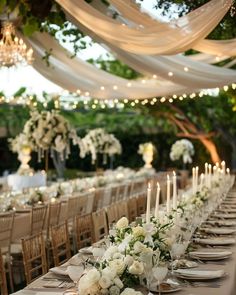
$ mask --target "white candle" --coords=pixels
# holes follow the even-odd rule
[[[227,167],[226,172],[229,176],[230,174],[230,169],[228,168]]]
[[[204,175],[205,174],[201,173],[200,178],[200,192],[202,190],[204,181]]]
[[[212,173],[212,166],[210,163],[208,166],[208,178],[209,188],[211,188]]]
[[[160,194],[160,186],[159,182],[157,182],[157,186],[156,197],[155,212],[155,218],[158,218],[159,212],[159,208]]]
[[[173,209],[176,210],[177,210],[177,180],[175,171],[173,171]]]
[[[148,183],[147,194],[147,201],[146,216],[146,223],[150,223],[150,215],[151,199],[151,191],[152,193],[151,189],[151,185],[152,184]]]
[[[195,180],[196,170],[194,166],[192,169],[192,188],[194,194],[195,192]]]
[[[215,166],[217,165],[213,166],[213,174],[215,178],[217,171],[217,166]]]
[[[226,169],[225,165],[225,161],[222,161],[221,164],[223,174],[225,174],[225,169]]]
[[[197,165],[195,172],[195,187],[196,185],[195,191],[199,190],[198,189],[198,178],[199,172],[199,168]]]
[[[208,183],[208,163],[205,163],[205,184],[207,187]]]
[[[170,179],[168,174],[167,176],[167,197],[166,206],[167,214],[170,214],[170,209],[171,211],[170,204]]]

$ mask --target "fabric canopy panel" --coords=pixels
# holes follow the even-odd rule
[[[173,22],[169,22],[168,26],[158,23],[154,26],[144,27],[139,26],[134,28],[121,24],[119,24],[114,20],[103,14],[88,4],[83,0],[56,0],[63,8],[82,24],[89,29],[112,44],[131,53],[140,54],[147,54],[154,55],[158,54],[169,55],[183,52],[191,48],[200,40],[205,38],[217,25],[224,16],[232,4],[232,0],[213,0],[185,16]]]
[[[128,20],[127,25],[131,21],[133,24],[140,25],[147,27],[155,26],[158,23],[163,26],[163,30],[168,30],[168,24],[161,22],[156,19],[154,19],[149,15],[140,11],[140,7],[135,3],[131,0],[108,0],[115,8],[124,17],[124,21]],[[230,56],[236,56],[236,38],[231,40],[200,40],[195,44],[193,45],[193,49],[209,54],[221,56],[225,55]],[[183,25],[187,21],[185,16],[180,17],[178,21]],[[191,13],[187,16],[190,17]]]
[[[174,85],[178,84],[191,89],[213,88],[220,87],[232,83],[236,81],[236,71],[209,65],[202,62],[195,61],[181,55],[171,56],[154,56],[138,55],[126,52],[110,44],[83,26],[79,25],[81,29],[99,43],[106,43],[105,48],[117,55],[117,57],[132,68],[144,75],[151,76],[155,75],[165,83],[167,81],[171,81]],[[70,16],[68,16],[69,20],[73,23],[78,26],[79,24],[77,20]],[[168,74],[172,72],[172,76]]]
[[[122,99],[126,98],[131,99],[140,99],[166,95],[176,94],[189,93],[193,92],[195,89],[188,88],[168,82],[163,83],[159,82],[155,79],[142,81],[132,81],[115,76],[97,68],[94,66],[77,58],[72,59],[70,54],[55,40],[48,34],[37,33],[31,38],[25,41],[33,48],[35,60],[33,64],[34,68],[47,78],[67,90],[75,92],[79,89],[81,90],[83,95],[90,96],[94,98],[105,99]],[[50,66],[48,67],[42,58],[45,54],[45,52],[51,50],[50,61]]]

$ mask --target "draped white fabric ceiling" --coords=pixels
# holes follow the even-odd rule
[[[82,24],[89,29],[112,44],[129,52],[137,54],[161,54],[170,55],[183,52],[191,48],[200,40],[204,39],[218,24],[227,12],[232,2],[231,0],[213,0],[185,16],[175,21],[168,24],[156,23],[155,25],[144,27],[139,26],[134,28],[125,25],[119,24],[114,20],[103,14],[94,8],[83,0],[56,0],[63,8]]]

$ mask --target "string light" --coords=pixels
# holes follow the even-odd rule
[[[168,72],[168,76],[171,77],[173,76],[173,72]]]
[[[184,71],[187,72],[189,71],[188,67],[184,67]]]
[[[101,90],[105,90],[105,87],[103,86],[100,87]]]

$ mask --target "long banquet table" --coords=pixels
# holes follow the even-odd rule
[[[222,249],[226,249],[232,251],[232,255],[230,258],[223,260],[200,263],[198,265],[198,269],[217,270],[221,269],[225,271],[226,275],[223,278],[211,281],[204,282],[202,286],[194,286],[190,284],[184,285],[182,289],[176,294],[183,295],[236,295],[236,244],[229,246],[222,246],[218,248]],[[13,294],[22,295],[44,295],[48,294],[55,295],[62,295],[65,291],[65,289],[53,288],[47,288],[43,287],[46,281],[45,277],[49,274],[44,275],[46,276],[41,277],[32,283],[24,289]],[[236,191],[235,187],[231,194],[233,193],[233,199],[236,206]],[[65,265],[61,266],[63,268],[71,264],[69,260]],[[143,295],[151,295],[153,294],[143,291]],[[78,295],[83,295],[82,293]]]

